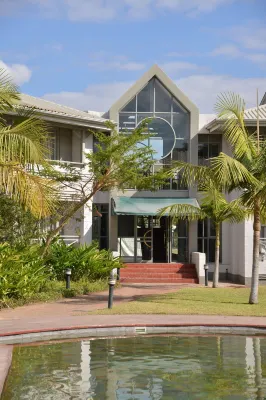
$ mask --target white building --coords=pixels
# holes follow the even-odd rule
[[[26,95],[22,96],[22,105],[36,107],[43,118],[51,122],[54,128],[55,144],[52,159],[73,163],[78,168],[83,168],[85,160],[84,152],[93,150],[93,135],[89,133],[88,128],[102,131],[107,129],[105,125],[106,119],[114,120],[120,129],[134,129],[142,120],[152,117],[151,127],[157,135],[149,140],[158,154],[158,162],[154,168],[159,168],[171,164],[172,160],[186,160],[195,164],[204,163],[206,159],[218,155],[220,151],[229,152],[229,147],[223,136],[219,122],[214,115],[200,115],[197,107],[171,80],[158,66],[154,65],[104,114],[80,111]],[[168,216],[160,219],[156,216],[158,208],[178,202],[197,204],[198,193],[195,188],[184,188],[178,178],[169,180],[158,192],[137,191],[133,188],[121,193],[97,193],[94,197],[93,201],[102,216],[94,212],[91,204],[83,208],[80,220],[73,219],[61,234],[67,242],[89,243],[93,240],[98,240],[101,248],[108,248],[119,253],[127,263],[147,262],[152,263],[190,263],[192,252],[205,252],[212,272],[214,257],[215,232],[210,221],[193,222],[181,221],[174,226]],[[221,280],[227,277],[232,281],[246,284],[250,283],[252,267],[252,221],[247,221],[237,225],[223,224],[221,238]],[[256,131],[256,109],[250,109],[245,112],[246,124]],[[260,108],[260,124],[263,130],[266,124],[266,105],[262,104]],[[266,273],[266,262],[261,261],[261,275]],[[266,238],[266,229],[262,228],[262,238]]]

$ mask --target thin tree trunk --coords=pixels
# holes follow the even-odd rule
[[[213,278],[213,288],[217,288],[218,287],[219,279],[219,263],[220,245],[220,223],[217,223],[216,226],[216,231],[215,250],[215,266]]]
[[[251,304],[257,304],[258,302],[258,298],[259,276],[259,257],[260,235],[261,228],[260,215],[260,203],[259,199],[255,199],[254,212],[253,235],[253,260],[252,271],[251,288],[249,302]]]
[[[256,400],[261,400],[265,399],[262,389],[262,372],[261,359],[261,355],[260,338],[256,337],[257,338],[253,338],[254,360],[255,358],[255,381],[257,392]]]

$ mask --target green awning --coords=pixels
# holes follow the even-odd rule
[[[199,208],[199,204],[195,198],[159,198],[133,197],[129,197],[121,196],[113,200],[113,213],[116,215],[137,215],[144,216],[142,215],[152,216],[157,215],[159,209],[176,204],[184,204],[193,206]]]

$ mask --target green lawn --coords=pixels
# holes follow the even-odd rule
[[[246,288],[220,288],[216,289],[208,288],[185,288],[173,293],[154,296],[144,297],[136,301],[129,302],[114,306],[112,310],[105,309],[92,312],[98,314],[185,314],[226,315],[253,316],[266,316],[266,285],[259,288],[259,304],[255,305],[249,305],[248,302],[250,289]],[[114,303],[115,304],[115,296]]]

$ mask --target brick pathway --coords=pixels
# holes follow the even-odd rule
[[[211,316],[169,315],[116,315],[87,315],[88,311],[105,308],[107,307],[108,291],[91,294],[87,296],[82,296],[72,299],[65,299],[52,303],[43,303],[20,307],[13,309],[5,309],[0,312],[0,335],[5,335],[11,333],[66,328],[71,327],[109,325],[138,324],[176,324],[180,325],[185,324],[216,324],[221,325],[225,324],[254,325],[266,326],[266,317],[231,317]],[[199,287],[198,285],[145,284],[129,284],[115,290],[114,304],[127,301],[131,301],[139,297],[143,296],[173,292],[181,288],[194,286]],[[234,285],[224,284],[223,286],[238,286]]]

